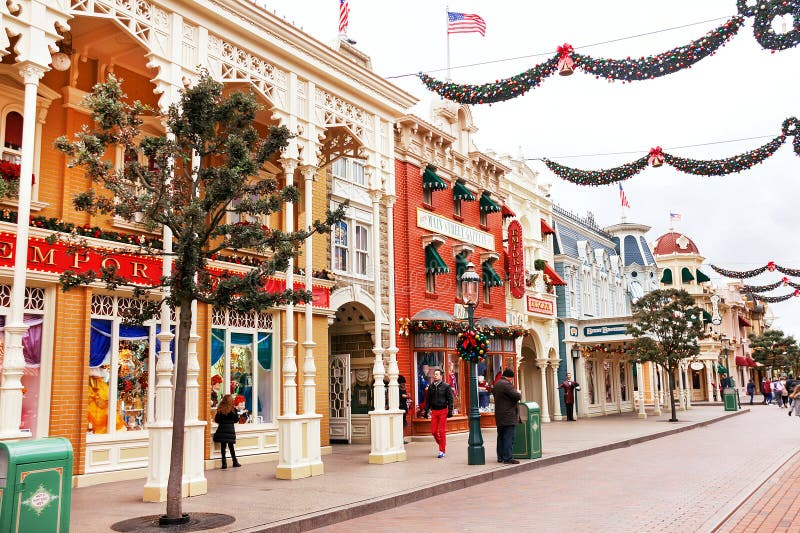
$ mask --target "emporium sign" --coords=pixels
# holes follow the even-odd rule
[[[162,261],[160,256],[150,257],[90,248],[76,253],[68,253],[68,246],[60,241],[50,245],[43,238],[31,237],[28,244],[27,265],[28,271],[46,272],[59,275],[69,270],[82,274],[90,270],[97,272],[102,268],[115,267],[120,275],[134,284],[146,286],[160,284],[162,273]],[[14,255],[16,240],[15,234],[0,232],[0,267],[14,268]],[[313,305],[319,307],[329,307],[330,296],[328,287],[312,287]],[[285,280],[274,278],[268,278],[264,287],[267,292],[282,292],[285,288]],[[208,272],[214,277],[239,273],[211,267]],[[304,284],[294,283],[295,290],[304,290]]]
[[[436,232],[490,251],[494,251],[494,236],[491,234],[437,215],[418,207],[417,214],[417,227]]]
[[[589,337],[601,336],[616,335],[623,335],[627,334],[627,324],[615,324],[613,325],[609,325],[589,327],[584,327],[584,336]]]
[[[513,220],[508,227],[508,240],[509,282],[511,295],[517,299],[523,298],[525,291],[525,274],[523,249],[522,226],[518,220]],[[527,304],[530,312],[530,303]]]
[[[534,296],[528,296],[527,301],[527,309],[529,312],[542,314],[549,315],[554,315],[554,303],[551,301],[533,297]]]

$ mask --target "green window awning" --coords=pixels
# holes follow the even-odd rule
[[[482,280],[485,286],[494,287],[498,287],[503,285],[502,279],[499,275],[493,268],[489,262],[484,262],[482,265]]]
[[[696,278],[698,283],[709,282],[711,281],[709,277],[697,268],[696,273]]]
[[[681,278],[684,283],[688,283],[694,280],[695,279],[691,272],[689,268],[685,267],[684,267],[681,272]]]
[[[467,188],[464,183],[460,181],[456,181],[453,187],[453,200],[474,201],[475,197]]]
[[[455,255],[456,276],[456,280],[460,281],[462,275],[466,270],[467,265],[468,261],[466,257],[463,253],[460,253]]]
[[[491,198],[488,192],[484,191],[480,199],[480,210],[485,213],[495,213],[501,211],[501,207],[496,203]]]
[[[429,165],[424,169],[422,184],[424,189],[439,190],[443,190],[448,188],[447,183],[438,176],[435,172],[433,167]]]
[[[673,281],[671,269],[666,268],[663,273],[660,281],[661,283],[669,285],[673,284]]]
[[[433,245],[428,245],[425,249],[426,273],[435,275],[449,273],[450,271],[446,264],[436,249]]]
[[[702,311],[703,321],[705,323],[711,323],[712,321],[712,316],[708,311],[704,310]]]

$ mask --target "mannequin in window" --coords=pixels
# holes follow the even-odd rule
[[[479,410],[484,411],[488,409],[490,392],[487,384],[483,375],[479,375],[478,380]]]
[[[109,387],[108,382],[110,378],[110,370],[108,365],[104,365],[100,367],[90,368],[89,373],[89,401],[87,411],[87,417],[90,431],[96,434],[106,434],[108,431]],[[126,431],[126,426],[124,420],[120,414],[116,412],[116,431]]]
[[[216,408],[218,404],[220,397],[219,393],[223,380],[221,376],[216,374],[211,377],[211,408]]]

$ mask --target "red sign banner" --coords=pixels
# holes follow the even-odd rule
[[[554,303],[551,301],[533,297],[534,296],[528,296],[527,301],[527,309],[529,312],[542,314],[549,315],[554,315]]]
[[[518,220],[514,220],[509,224],[507,233],[508,239],[509,282],[511,295],[517,299],[523,298],[525,293],[525,279],[524,256],[522,228],[521,224]]]
[[[162,261],[160,257],[151,257],[89,249],[76,254],[69,254],[67,244],[57,242],[51,245],[42,238],[30,237],[28,243],[27,266],[28,271],[35,271],[60,274],[67,270],[83,273],[91,270],[98,271],[104,267],[114,266],[122,276],[134,283],[146,286],[159,284],[162,273]],[[0,233],[0,267],[13,268],[16,236],[10,233]],[[330,290],[326,287],[312,286],[313,306],[327,308],[330,304]],[[269,292],[277,292],[285,290],[286,284],[284,279],[268,278],[265,288]],[[230,272],[221,269],[209,268],[212,274],[229,274]],[[302,290],[306,287],[304,283],[294,282],[294,290]]]

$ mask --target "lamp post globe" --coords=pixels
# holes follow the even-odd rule
[[[485,451],[480,426],[480,416],[478,403],[477,361],[470,361],[469,365],[470,371],[470,403],[468,449],[468,465],[485,465]],[[478,302],[480,278],[476,272],[473,263],[469,262],[461,276],[460,280],[464,305],[467,307],[469,329],[474,330],[474,309]]]

